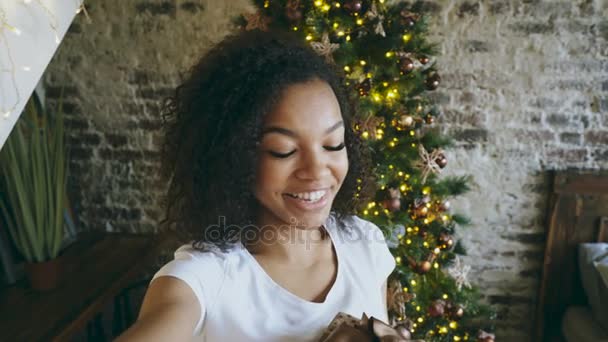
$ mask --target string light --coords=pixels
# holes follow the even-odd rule
[[[18,27],[9,24],[5,10],[0,7],[0,40],[3,42],[8,61],[9,67],[0,69],[0,72],[6,72],[10,74],[10,79],[15,95],[15,102],[8,108],[0,108],[0,113],[4,119],[8,119],[10,115],[14,112],[21,100],[21,95],[17,86],[17,79],[16,74],[17,70],[22,70],[26,72],[32,71],[30,66],[21,66],[18,68],[14,60],[5,32],[9,31],[18,36],[20,36],[22,32]],[[60,44],[60,39],[57,28],[58,24],[57,18],[51,10],[40,0],[35,0],[36,3],[44,10],[49,18],[49,25],[53,33],[55,44]],[[77,14],[83,12],[90,22],[90,18],[82,1],[76,11]],[[30,5],[32,0],[23,0],[23,4]]]
[[[20,93],[17,87],[16,76],[16,68],[9,45],[8,46],[7,38],[5,34],[5,30],[8,30],[12,32],[17,35],[21,35],[21,31],[15,27],[8,24],[5,11],[0,7],[0,37],[6,48],[10,68],[1,71],[6,71],[10,73],[10,77],[15,94],[16,100],[14,104],[9,108],[4,109],[0,109],[3,118],[7,119],[16,108],[20,101]]]

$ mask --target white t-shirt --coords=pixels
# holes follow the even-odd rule
[[[395,266],[395,261],[388,249],[382,231],[374,224],[355,216],[350,216],[339,222],[332,212],[325,224],[337,254],[338,266],[336,279],[323,303],[310,302],[295,295],[273,281],[256,260],[241,243],[225,254],[220,251],[202,252],[193,249],[189,243],[176,250],[173,260],[166,264],[153,276],[152,281],[159,276],[171,276],[181,279],[191,287],[201,305],[202,314],[193,332],[193,341],[217,342],[222,341],[288,341],[292,342],[317,341],[337,313],[344,312],[359,318],[364,313],[387,322],[388,318],[382,296],[382,285]]]

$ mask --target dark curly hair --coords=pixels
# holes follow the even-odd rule
[[[167,210],[160,226],[175,233],[185,241],[195,241],[193,246],[198,249],[209,243],[224,249],[229,245],[243,240],[241,234],[229,236],[224,229],[210,231],[212,226],[218,227],[219,217],[225,218],[225,225],[231,227],[254,227],[259,204],[252,191],[256,180],[257,148],[265,116],[279,100],[283,90],[290,85],[319,79],[328,83],[337,97],[345,125],[345,141],[349,162],[349,171],[335,199],[332,209],[338,218],[355,213],[364,200],[369,197],[370,161],[367,148],[353,130],[354,100],[346,88],[341,70],[326,61],[291,33],[253,30],[240,32],[227,37],[208,52],[193,66],[186,79],[164,103],[162,112],[164,140],[161,147],[161,173],[164,181],[170,184],[163,202]]]

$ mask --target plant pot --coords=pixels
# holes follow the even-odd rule
[[[64,263],[62,257],[59,257],[43,262],[25,262],[25,271],[30,283],[31,289],[38,291],[49,291],[57,288],[60,284],[62,279]]]

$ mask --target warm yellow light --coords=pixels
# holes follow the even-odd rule
[[[349,35],[347,35],[346,40],[349,41],[351,40],[351,36]]]
[[[403,287],[403,291],[406,292],[408,292],[408,287]]]
[[[364,215],[368,215],[368,210],[365,210],[363,211]]]
[[[382,5],[383,4],[385,0],[381,0],[379,1]]]
[[[388,168],[389,166],[389,170],[390,168],[391,170],[395,167],[391,164],[389,164]]]
[[[406,244],[411,244],[412,243],[411,239],[407,239],[406,242]]]
[[[401,171],[399,171],[398,174],[399,176],[403,176],[403,172]]]
[[[384,82],[382,83],[384,87],[387,87],[388,86],[388,82]]]
[[[448,295],[446,294],[445,294],[441,297],[444,299],[448,299]]]
[[[439,329],[439,333],[442,334],[446,334],[448,331],[449,330],[445,327],[440,327]]]
[[[350,72],[350,67],[349,66],[345,66],[344,69],[346,72]]]
[[[367,63],[363,60],[360,60],[360,64],[363,66],[367,65],[365,64]]]
[[[429,246],[428,242],[425,241],[423,244],[423,246],[428,248]]]
[[[435,269],[438,269],[439,268],[439,264],[435,262],[433,266],[434,266]]]
[[[373,94],[373,96],[374,100],[378,102],[382,100],[381,99],[380,95],[376,94]]]
[[[384,55],[388,58],[392,57],[394,54],[394,53],[390,51],[388,52]]]
[[[363,24],[363,20],[359,18],[359,19],[356,20],[356,22],[358,25],[362,25]]]
[[[312,34],[311,36],[310,34],[306,36],[306,40],[310,41],[311,40],[313,39]]]
[[[339,5],[341,4],[337,2],[334,4],[336,8],[340,8],[341,5]]]
[[[421,307],[420,306],[416,306],[416,311],[420,311],[421,309]]]
[[[411,40],[411,34],[407,33],[409,34],[404,34],[402,37],[404,41],[405,42],[409,42],[407,41]]]
[[[459,341],[462,339],[458,336],[455,336],[453,337],[454,341]]]
[[[414,230],[410,227],[407,227],[406,231],[409,233],[410,233]]]
[[[344,36],[345,33],[342,31],[340,31],[336,34],[338,34],[338,36]]]
[[[400,264],[401,262],[401,258],[402,257],[399,256],[395,257],[395,260],[397,264]]]
[[[412,286],[416,286],[416,284],[417,284],[415,280],[411,280],[411,282],[410,282]]]
[[[443,215],[442,218],[443,221],[446,221],[450,218],[446,215]]]
[[[368,78],[372,78],[373,75],[371,73],[367,73],[366,76]]]
[[[427,195],[431,193],[431,188],[427,186],[422,189],[422,193],[425,195]]]
[[[395,147],[395,143],[391,141],[389,144],[390,147]]]
[[[456,321],[452,321],[449,323],[449,327],[452,329],[457,329],[458,325]]]
[[[322,1],[317,0],[314,4],[316,5],[315,6],[319,7],[323,4]]]
[[[378,211],[374,211],[374,215],[377,216],[379,215],[379,212]]]
[[[410,136],[415,136],[415,131],[412,130],[409,132]]]
[[[384,133],[382,129],[377,129],[376,131],[378,135],[383,135]]]
[[[362,133],[362,137],[365,139],[367,139],[369,137],[369,133],[366,131]]]
[[[333,23],[333,28],[338,28],[339,24],[336,22]]]
[[[436,254],[439,254],[440,252],[440,250],[437,246],[434,250],[435,255]]]
[[[420,317],[416,320],[420,323],[423,323],[424,319],[421,317]]]
[[[417,146],[415,145],[417,144],[413,143],[410,145],[414,148]]]
[[[324,6],[323,4],[322,10],[326,12],[330,10],[329,9],[332,7],[330,5],[326,4]]]

